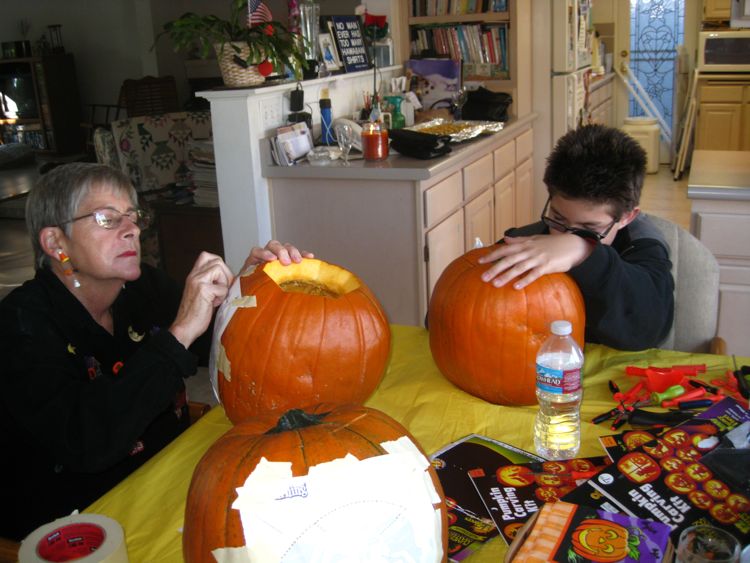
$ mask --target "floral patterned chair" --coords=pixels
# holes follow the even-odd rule
[[[134,117],[111,122],[111,130],[99,127],[94,133],[94,144],[98,161],[119,169],[129,177],[138,192],[145,195],[150,191],[190,180],[188,166],[188,143],[194,139],[207,139],[212,137],[210,111],[205,111],[191,112],[174,112],[156,115]],[[152,229],[142,235],[143,260],[158,267],[159,261],[158,242]],[[142,200],[141,205],[148,208],[148,203]]]

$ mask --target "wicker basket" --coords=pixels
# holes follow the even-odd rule
[[[246,61],[249,54],[249,47],[244,43],[223,44],[223,50],[221,44],[214,45],[219,65],[223,80],[226,86],[235,87],[243,87],[259,85],[265,82],[265,77],[258,70],[256,65],[251,65],[245,68],[237,64],[234,59],[235,54],[236,55]],[[230,45],[235,45],[241,49],[238,54]]]

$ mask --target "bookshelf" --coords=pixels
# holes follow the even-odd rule
[[[414,57],[412,45],[415,41],[417,51],[426,47],[445,57],[460,58],[464,61],[463,80],[478,83],[491,90],[511,93],[514,101],[511,107],[512,116],[521,116],[531,111],[531,4],[524,0],[510,0],[506,2],[480,1],[473,5],[465,0],[416,0],[401,3],[400,17],[409,24],[402,29],[399,54],[403,60]],[[479,5],[484,9],[491,6],[505,8],[500,11],[477,11]],[[460,30],[464,35],[464,41],[455,42]],[[491,39],[495,41],[494,47],[489,47]]]

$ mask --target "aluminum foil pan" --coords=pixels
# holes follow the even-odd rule
[[[475,121],[465,120],[453,121],[443,118],[436,118],[429,121],[425,122],[406,128],[406,129],[434,135],[445,135],[449,136],[452,143],[460,143],[474,138],[480,135],[486,135],[498,132],[503,129],[504,123],[491,121]]]

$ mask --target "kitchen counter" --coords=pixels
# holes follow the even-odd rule
[[[453,146],[451,154],[430,160],[422,160],[393,153],[385,161],[373,162],[354,160],[347,166],[335,161],[327,166],[313,166],[307,163],[290,166],[273,166],[268,139],[261,143],[262,173],[268,184],[274,237],[284,242],[292,242],[320,258],[350,270],[365,282],[382,304],[390,321],[400,324],[421,325],[424,321],[431,292],[444,268],[453,260],[478,244],[489,245],[500,239],[507,228],[531,222],[535,218],[533,170],[533,122],[536,116],[532,114],[511,122],[500,132]]]
[[[693,153],[688,184],[688,198],[693,199],[738,200],[750,201],[750,151],[731,151],[695,150]]]
[[[268,140],[264,139],[261,146],[262,162],[262,175],[267,178],[281,178],[375,180],[417,181],[430,179],[454,168],[457,164],[466,160],[468,155],[485,153],[504,139],[515,137],[519,131],[528,127],[536,118],[536,114],[531,114],[507,123],[500,132],[489,135],[481,136],[476,139],[452,146],[452,152],[445,156],[427,160],[422,160],[401,155],[393,150],[385,161],[367,161],[363,159],[349,160],[350,166],[344,166],[342,161],[335,161],[329,166],[313,166],[306,162],[293,166],[278,166],[273,163]]]

